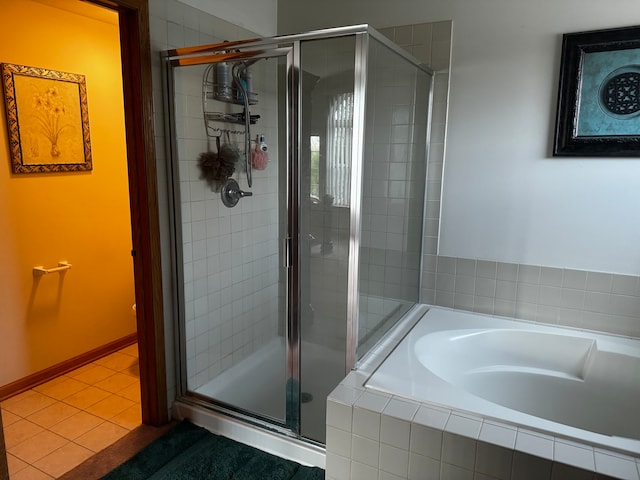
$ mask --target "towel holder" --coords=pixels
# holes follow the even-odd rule
[[[65,272],[67,270],[71,269],[72,265],[66,261],[58,262],[58,266],[52,268],[46,269],[42,266],[37,266],[33,267],[33,275],[37,277],[53,273]]]

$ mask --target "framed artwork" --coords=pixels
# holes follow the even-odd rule
[[[91,149],[86,85],[84,75],[27,66],[3,63],[1,67],[2,83],[4,95],[12,170],[15,174],[84,171],[92,169]]]
[[[553,156],[640,156],[640,26],[566,34],[563,38],[554,147]]]

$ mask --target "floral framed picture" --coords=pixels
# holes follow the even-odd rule
[[[553,156],[640,156],[640,26],[566,34],[563,38],[554,148]]]
[[[15,174],[32,173],[68,172],[92,170],[92,161],[86,84],[84,75],[57,71],[48,69],[4,63],[1,66],[2,83],[4,95],[12,170]]]

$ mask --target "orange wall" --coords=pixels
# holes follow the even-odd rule
[[[4,385],[134,332],[136,325],[132,308],[134,296],[130,221],[118,27],[116,14],[100,10],[102,21],[28,0],[0,0],[3,22],[0,32],[0,62],[20,64],[86,75],[93,163],[93,172],[12,175],[3,100],[0,126],[0,385]],[[54,267],[61,260],[68,260],[74,266],[65,275],[51,274],[35,281],[31,271],[34,266]]]

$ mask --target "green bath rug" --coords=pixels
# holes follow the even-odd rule
[[[103,480],[247,480],[324,480],[324,470],[314,467],[308,467],[267,453],[260,450],[212,433],[185,421],[175,427],[127,461],[105,476]]]

